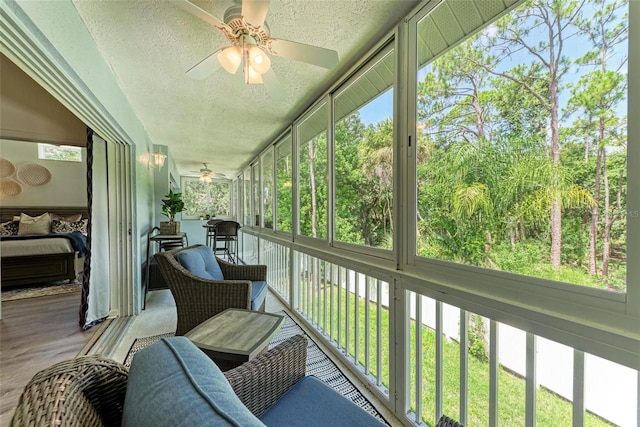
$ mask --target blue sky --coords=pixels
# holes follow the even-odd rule
[[[393,90],[388,90],[379,96],[363,106],[359,111],[362,122],[367,125],[378,123],[387,118],[391,118],[393,109]]]
[[[393,90],[388,90],[362,107],[359,111],[362,122],[366,125],[376,124],[385,119],[390,118],[392,114],[393,96]],[[573,59],[582,56],[590,47],[588,42],[586,43],[585,37],[575,36],[567,39],[564,46],[566,55]],[[508,69],[519,63],[525,63],[532,60],[528,54],[520,53],[508,60],[503,61],[500,68]],[[585,68],[574,67],[564,78],[564,84],[577,82],[580,76],[586,72]],[[616,54],[612,59],[612,62],[618,62],[621,55],[626,54],[624,51],[628,49],[628,43],[622,43],[618,48]],[[418,81],[422,80],[430,67],[426,66],[420,69],[417,74]],[[561,92],[561,102],[565,105],[570,95],[570,91],[566,89]],[[622,102],[617,107],[618,112],[621,116],[626,114],[626,103]],[[544,39],[545,34],[538,34],[534,30],[528,37],[534,40],[537,38]],[[585,15],[589,15],[592,11],[589,6],[585,6],[584,11]],[[488,35],[496,27],[489,25],[485,31]],[[625,64],[620,71],[626,74],[627,70],[627,65]]]

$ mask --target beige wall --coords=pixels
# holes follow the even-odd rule
[[[9,197],[0,195],[0,204],[5,207],[16,206],[32,207],[37,206],[57,206],[64,207],[87,206],[86,163],[86,149],[82,149],[83,162],[73,162],[38,159],[38,144],[31,142],[13,141],[0,139],[0,157],[12,162],[17,169],[28,164],[36,164],[46,167],[51,174],[51,179],[47,184],[36,186],[29,186],[19,180],[16,175],[1,179],[0,183],[6,179],[13,180],[21,185],[21,194]]]
[[[5,179],[17,181],[21,186],[21,193],[15,196],[7,197],[0,196],[0,203],[4,206],[87,206],[86,185],[86,154],[83,149],[83,163],[66,162],[38,159],[38,142],[66,145],[86,146],[86,126],[75,116],[7,58],[0,53],[0,157],[12,162],[16,168],[29,164],[38,164],[47,168],[51,174],[51,179],[48,183],[38,186],[27,186],[14,175]]]
[[[0,138],[15,140],[43,142],[58,144],[82,146],[86,146],[86,126],[75,116],[7,58],[0,53]]]

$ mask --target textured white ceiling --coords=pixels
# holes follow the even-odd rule
[[[363,48],[375,42],[417,4],[414,0],[389,1],[375,0],[271,0],[267,18],[271,36],[337,50],[341,61],[334,71],[272,55],[272,68],[285,88],[287,98],[279,102],[271,99],[262,85],[245,85],[241,73],[231,75],[221,69],[203,81],[191,80],[184,72],[228,42],[221,32],[179,7],[176,1],[118,1],[74,0],[74,5],[97,44],[105,60],[112,68],[122,90],[154,144],[168,145],[181,174],[189,174],[206,162],[212,170],[231,176],[256,155],[266,142],[293,120],[300,111],[344,69]],[[195,1],[196,4],[220,19],[233,1]]]

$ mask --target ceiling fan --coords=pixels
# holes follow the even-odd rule
[[[224,179],[225,175],[220,173],[214,172],[210,169],[208,167],[206,163],[203,163],[203,168],[199,169],[199,171],[191,171],[193,172],[197,172],[200,174],[199,181],[205,183],[211,183],[213,179]]]
[[[277,77],[271,68],[271,62],[268,54],[284,57],[330,69],[338,64],[338,55],[336,51],[316,46],[271,37],[265,19],[269,6],[269,0],[242,0],[242,4],[229,7],[225,12],[223,22],[219,19],[187,0],[180,2],[182,8],[223,32],[231,45],[219,49],[202,60],[185,73],[193,79],[204,79],[211,75],[221,66],[229,73],[234,74],[242,64],[246,84],[263,84],[273,99],[284,100],[284,91]]]

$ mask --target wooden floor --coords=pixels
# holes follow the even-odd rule
[[[0,323],[0,427],[8,426],[23,388],[36,372],[57,362],[75,357],[83,348],[100,328],[94,327],[85,332],[81,331],[78,322],[78,314],[80,303],[80,291],[61,295],[32,298],[2,302],[2,319]]]

